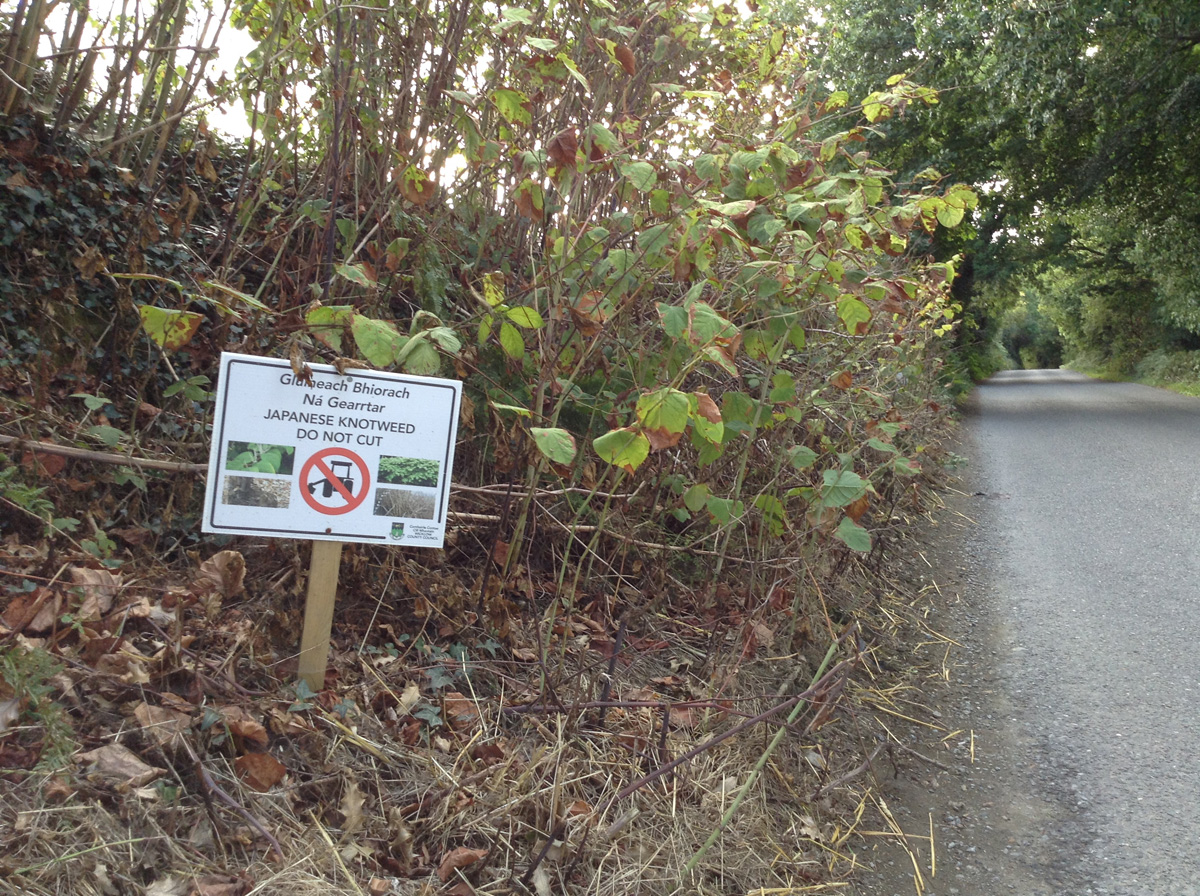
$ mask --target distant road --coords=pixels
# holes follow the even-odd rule
[[[986,567],[1012,658],[1000,670],[1015,726],[1036,754],[1024,758],[1080,818],[1083,841],[1055,857],[1062,879],[1087,883],[1077,893],[1119,896],[1197,896],[1200,892],[1200,400],[1136,385],[1101,383],[1067,371],[1013,371],[999,374],[977,390],[976,411],[965,427],[975,447],[974,486],[989,495]]]

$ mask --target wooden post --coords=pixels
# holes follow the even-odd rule
[[[331,635],[331,630],[343,542],[313,541],[312,546],[305,612],[298,665],[299,676],[314,693],[323,689]]]

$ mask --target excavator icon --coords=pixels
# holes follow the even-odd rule
[[[336,478],[340,481],[349,493],[353,494],[355,482],[351,475],[352,471],[352,464],[347,461],[332,460],[329,465]],[[328,477],[307,483],[308,494],[315,494],[318,487],[322,489],[322,497],[329,498],[334,494],[335,488],[333,483]]]

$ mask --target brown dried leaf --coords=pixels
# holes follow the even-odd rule
[[[479,711],[474,701],[459,692],[447,692],[443,698],[443,717],[456,730],[468,730],[476,725],[480,718]]]
[[[853,375],[848,371],[841,371],[829,380],[830,384],[842,391],[848,390],[851,386],[853,382]]]
[[[83,600],[75,616],[82,621],[97,621],[111,609],[114,600],[122,585],[121,578],[106,570],[75,567],[70,570],[71,576],[76,586],[82,590]]]
[[[365,803],[365,798],[355,781],[351,780],[347,784],[345,793],[339,807],[343,817],[342,829],[344,833],[349,834],[355,833],[365,828],[365,817],[363,811],[363,807]]]
[[[101,776],[132,788],[141,787],[166,774],[166,770],[150,766],[129,749],[119,744],[110,744],[76,756],[77,763],[90,765],[89,772],[93,771],[98,772]]]
[[[546,147],[547,153],[551,160],[561,168],[577,168],[578,137],[573,129],[569,128],[560,132],[550,139]]]
[[[51,630],[57,620],[62,601],[61,595],[57,592],[46,589],[39,589],[27,594],[17,594],[11,599],[2,616],[3,624],[15,632],[26,631],[32,634],[43,634]]]
[[[107,258],[94,246],[89,246],[83,254],[73,259],[73,264],[79,271],[84,280],[90,282],[94,280],[96,275],[106,270]]]
[[[156,706],[143,702],[135,708],[134,715],[145,733],[161,748],[177,748],[182,744],[183,734],[190,725],[190,716],[187,712]]]
[[[622,45],[617,45],[614,50],[614,54],[617,60],[628,75],[632,77],[636,74],[637,66],[635,58],[632,52],[629,48]]]
[[[207,593],[215,590],[225,598],[231,598],[239,594],[243,589],[246,568],[243,554],[234,550],[224,550],[214,555],[201,564],[195,584],[198,593]]]
[[[234,763],[236,771],[248,786],[259,792],[266,792],[281,781],[287,772],[286,768],[279,760],[267,753],[247,753],[237,758]]]
[[[241,706],[230,705],[217,708],[230,733],[240,749],[258,751],[266,749],[269,744],[269,736],[264,726],[256,720]]]
[[[27,451],[23,454],[21,462],[24,467],[35,470],[40,475],[53,477],[61,473],[66,464],[66,458],[60,455]]]
[[[456,870],[468,867],[484,859],[488,853],[488,849],[477,849],[466,847],[458,847],[447,852],[438,867],[437,874],[440,880],[444,883],[449,881],[453,876]]]
[[[697,412],[709,422],[714,423],[718,423],[722,421],[722,416],[719,408],[714,400],[707,393],[697,392],[694,394],[697,399]]]

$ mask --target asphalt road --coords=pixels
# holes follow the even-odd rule
[[[974,447],[974,486],[989,497],[983,538],[990,613],[1003,641],[996,672],[1014,742],[1022,744],[1032,786],[1045,788],[1070,821],[1071,835],[1043,831],[1043,842],[1055,844],[1043,870],[1069,892],[1137,896],[1193,896],[1200,893],[1200,400],[1136,385],[1098,382],[1068,371],[1010,371],[997,376],[978,389],[975,414],[965,424]]]

